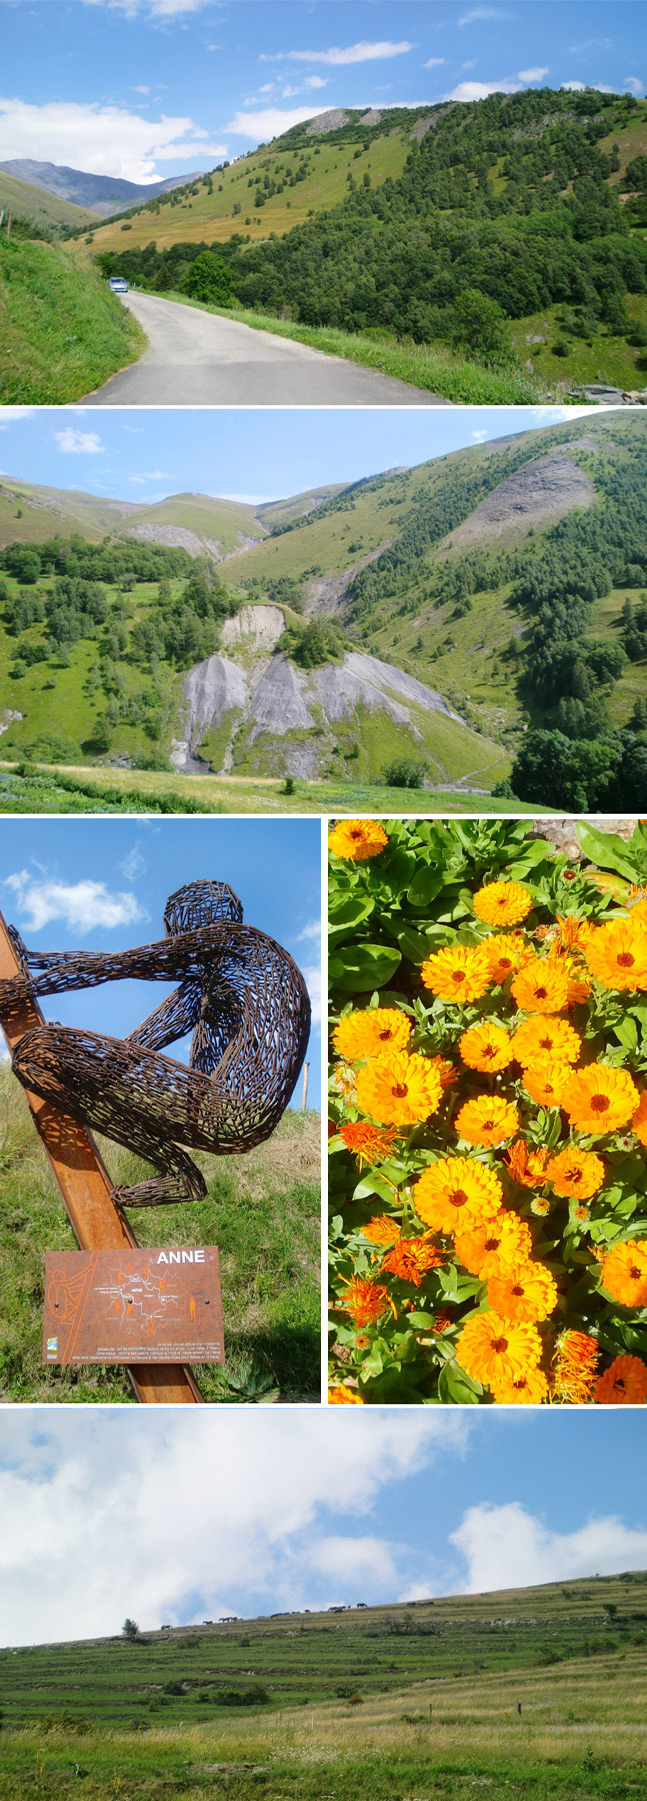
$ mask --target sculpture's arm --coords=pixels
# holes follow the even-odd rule
[[[232,944],[232,926],[228,924],[203,927],[195,931],[118,953],[67,952],[63,953],[26,952],[24,960],[29,965],[24,974],[0,982],[0,1017],[6,1018],[29,998],[89,988],[120,979],[179,981],[187,990],[186,998],[170,997],[163,1026],[159,1021],[159,1029],[170,1029],[173,1038],[193,1029],[197,1018],[194,989],[202,989],[206,971],[213,972],[223,951],[230,957],[237,954]],[[238,931],[240,953],[243,959],[256,935],[252,929],[241,926]],[[174,999],[179,1011],[172,1025],[169,1008]],[[158,1047],[162,1041],[157,1038],[158,1025],[149,1028]]]
[[[201,987],[197,981],[189,980],[178,988],[157,1007],[124,1041],[132,1047],[160,1050],[193,1032],[200,1017],[202,1001]]]

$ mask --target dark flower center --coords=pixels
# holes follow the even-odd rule
[[[618,955],[617,962],[620,967],[632,968],[636,958],[629,952],[625,952]]]
[[[407,1086],[403,1084],[399,1084],[392,1089],[393,1096],[399,1098],[405,1098],[408,1092]]]
[[[484,1248],[486,1252],[492,1251],[496,1251],[496,1250],[501,1242],[502,1241],[496,1238],[490,1238],[485,1241]]]
[[[603,1113],[607,1111],[610,1105],[609,1098],[604,1095],[599,1094],[593,1096],[591,1102],[591,1107],[594,1112]]]
[[[639,1268],[632,1266],[629,1271],[630,1277],[634,1280],[639,1281],[641,1277],[641,1272]]]
[[[492,1341],[492,1348],[496,1354],[503,1354],[508,1348],[508,1341],[502,1337]]]
[[[465,971],[461,969],[455,969],[452,973],[451,979],[456,984],[462,983],[465,979]]]
[[[468,1198],[466,1193],[459,1189],[459,1190],[452,1192],[449,1197],[451,1202],[454,1206],[459,1207],[466,1203]]]
[[[544,987],[537,987],[535,990],[535,995],[536,999],[543,999],[547,998],[547,989]]]
[[[525,1291],[521,1284],[516,1284],[512,1289],[512,1293],[517,1296],[523,1296]]]

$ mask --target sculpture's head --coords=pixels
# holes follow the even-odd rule
[[[242,903],[227,884],[215,881],[197,881],[186,885],[169,897],[164,914],[164,923],[166,936],[174,936],[195,930],[202,927],[225,921],[241,922],[243,917]]]

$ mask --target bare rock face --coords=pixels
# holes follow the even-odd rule
[[[238,646],[265,653],[272,651],[286,629],[282,610],[278,607],[270,605],[259,606],[243,606],[235,616],[225,621],[221,634],[222,644],[228,646]]]
[[[334,743],[338,725],[357,726],[362,710],[384,710],[395,725],[402,725],[420,742],[419,713],[440,713],[467,728],[460,716],[451,710],[443,696],[397,668],[361,652],[348,652],[342,659],[305,672],[287,658],[274,650],[274,654],[255,657],[244,668],[224,655],[213,656],[191,670],[184,683],[185,721],[181,736],[174,741],[171,761],[176,769],[198,772],[205,766],[196,761],[196,751],[209,727],[218,729],[231,713],[232,741],[223,754],[223,767],[231,768],[234,728],[243,724],[249,749],[262,737],[273,769],[304,777],[315,777]],[[276,608],[246,608],[243,613],[280,613]]]
[[[311,121],[306,131],[306,135],[310,136],[325,133],[339,129],[347,122],[349,114],[341,109],[335,108],[321,114]]]
[[[365,126],[369,127],[378,124],[381,120],[383,115],[381,111],[371,107],[361,118],[359,122],[361,126]]]
[[[594,499],[594,487],[588,476],[568,454],[556,452],[526,464],[503,481],[445,541],[447,547],[464,549],[473,544],[496,540],[512,530],[524,534],[532,528],[554,522],[572,510],[588,508]]]
[[[206,550],[216,562],[222,559],[222,545],[217,541],[204,538],[184,527],[152,522],[140,522],[128,528],[126,536],[172,548],[183,548],[194,558],[204,555]]]

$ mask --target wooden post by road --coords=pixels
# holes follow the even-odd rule
[[[90,1132],[71,1117],[30,1091],[24,1090],[38,1134],[46,1152],[70,1222],[81,1250],[117,1249],[138,1244],[132,1228],[114,1198],[108,1176]],[[153,1403],[191,1404],[201,1402],[202,1397],[190,1368],[177,1364],[152,1364],[126,1367],[138,1401]],[[1,1028],[11,1053],[26,1032],[43,1023],[43,1016],[36,1000],[29,1000],[13,1017],[10,1025]],[[21,974],[21,969],[3,917],[0,912],[0,979],[9,979]]]
[[[308,1081],[309,1063],[305,1061],[303,1071],[303,1076],[302,1099],[301,1110],[305,1112],[307,1105]]]

